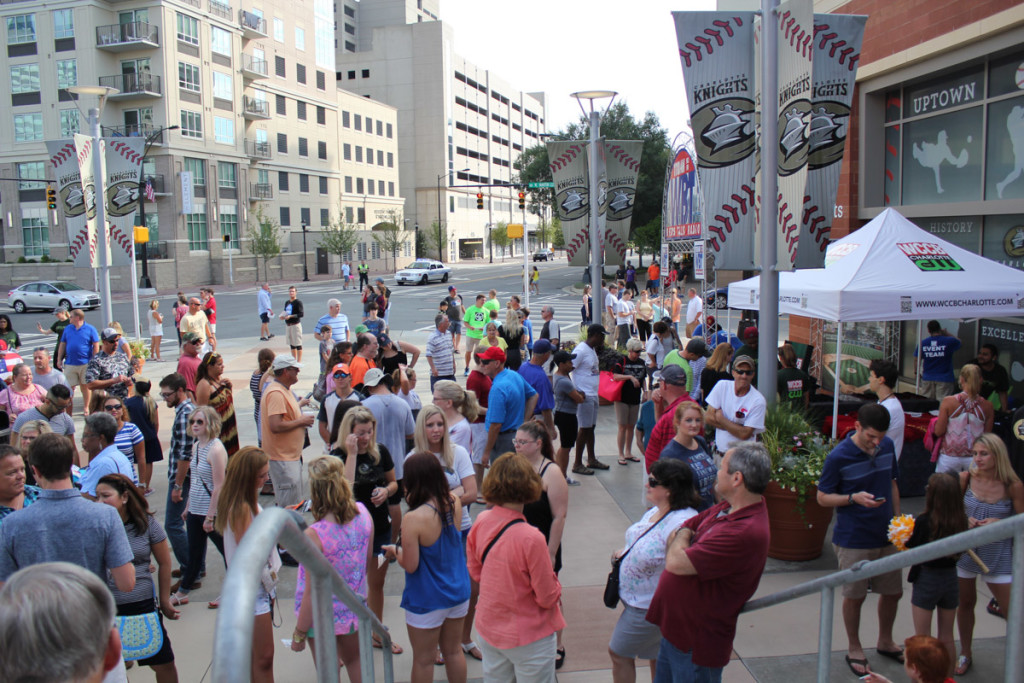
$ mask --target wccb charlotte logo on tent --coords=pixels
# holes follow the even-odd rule
[[[964,271],[963,267],[938,244],[930,242],[901,242],[896,244],[897,248],[905,255],[922,271],[928,272],[943,271]]]

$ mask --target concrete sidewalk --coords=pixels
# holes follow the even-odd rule
[[[620,610],[608,610],[601,600],[611,552],[623,546],[625,529],[643,514],[642,483],[645,479],[642,462],[619,467],[614,456],[615,423],[612,410],[602,409],[598,425],[598,454],[612,469],[582,478],[582,485],[570,488],[570,508],[563,541],[563,608],[568,625],[563,635],[568,657],[557,679],[562,682],[597,683],[612,680],[607,645]],[[722,677],[725,682],[772,681],[795,683],[816,681],[818,598],[809,597],[740,617],[732,660]],[[209,676],[216,611],[207,608],[207,602],[217,597],[224,575],[223,563],[211,543],[207,559],[208,574],[202,588],[192,592],[190,604],[181,608],[181,619],[166,622],[175,653],[180,680],[198,682]],[[294,654],[281,640],[289,640],[294,627],[294,592],[297,570],[285,567],[278,588],[278,611],[275,617],[275,679],[284,683],[316,680],[310,653]],[[962,680],[991,681],[1002,679],[1005,622],[985,612],[990,593],[980,583],[973,668]],[[234,400],[242,443],[254,443],[253,401],[247,385],[260,347],[242,341],[222,343],[221,348],[234,388]],[[756,596],[763,596],[818,577],[836,569],[835,559],[829,546],[821,558],[804,564],[770,560]],[[412,655],[400,602],[405,575],[396,565],[390,570],[385,588],[384,623],[392,629],[395,641],[405,647],[405,653],[395,658],[396,681],[408,681]],[[846,639],[837,597],[834,618],[830,680],[856,680],[844,662]],[[158,520],[162,521],[167,489],[166,461],[156,464],[152,485],[157,491],[149,500]],[[869,647],[877,640],[876,598],[870,595],[863,611],[862,642]],[[867,655],[873,669],[896,681],[907,680],[901,666],[868,650]],[[913,633],[908,585],[895,623],[898,642]],[[430,402],[428,369],[422,357],[417,370],[421,378],[417,388],[424,404]],[[163,375],[174,370],[174,363],[146,364],[145,373],[157,384]],[[166,448],[170,433],[171,413],[161,402],[161,438]],[[130,681],[155,681],[152,669],[135,667],[128,672]],[[305,393],[317,370],[312,362],[300,373],[300,389]],[[467,657],[469,680],[482,680],[481,663]],[[323,447],[316,435],[304,454],[307,461],[320,455]],[[397,337],[424,347],[426,334],[398,333]],[[382,681],[382,654],[376,652],[376,679]],[[906,506],[910,512],[918,512],[924,501],[911,499]],[[435,667],[435,680],[445,680],[444,667]],[[649,680],[645,662],[637,680]],[[309,334],[307,354],[315,347]],[[264,497],[263,505],[273,505],[272,499]]]

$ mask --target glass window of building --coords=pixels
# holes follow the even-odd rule
[[[186,232],[190,251],[206,251],[209,249],[207,220],[205,203],[198,202],[194,202],[193,207],[194,213],[185,214]]]
[[[342,110],[342,125],[345,129],[350,127],[350,112]]]
[[[177,37],[179,41],[195,45],[199,45],[199,23],[197,18],[181,13],[177,13]]]
[[[62,138],[70,138],[75,134],[81,132],[80,119],[77,109],[60,110],[60,129]]]
[[[16,172],[19,179],[26,180],[36,179],[41,180],[45,179],[45,168],[46,162],[20,162],[15,165]],[[19,182],[19,190],[44,189],[47,185],[43,182]]]
[[[240,249],[239,232],[239,227],[237,211],[237,205],[231,204],[219,206],[219,214],[220,230],[222,237],[226,235],[230,238],[226,248],[236,249]]]
[[[344,193],[353,193],[353,178],[350,176],[345,176],[344,181]]]
[[[299,189],[300,193],[308,194],[310,185],[309,180],[309,174],[299,173]]]
[[[330,214],[329,209],[321,208],[320,211],[320,226],[322,227],[330,225]]]
[[[349,206],[350,207],[345,207],[345,221],[350,224],[354,222],[354,211],[353,207]]]
[[[205,187],[206,183],[206,174],[205,176],[206,165],[205,160],[201,159],[185,157],[183,160],[183,166],[185,171],[191,173],[192,177],[193,185],[199,187]]]
[[[280,220],[279,221],[281,226],[290,226],[290,207],[282,206],[279,211]]]
[[[321,195],[328,195],[328,178],[324,176],[319,176],[319,191]]]
[[[25,258],[48,256],[50,252],[49,227],[49,222],[46,215],[46,209],[23,209],[21,218],[22,236]]]
[[[35,14],[25,14],[6,17],[7,29],[7,40],[8,44],[14,44],[31,43],[36,41]]]
[[[362,130],[362,116],[358,114],[354,114],[354,128],[357,132]]]
[[[284,35],[285,30],[284,26],[284,22],[281,18],[273,17],[273,32],[274,40],[278,42],[284,43],[285,40]]]
[[[311,213],[310,208],[306,207],[300,207],[300,224],[305,226],[309,226],[311,222]]]
[[[30,142],[43,140],[43,118],[41,113],[31,113],[29,114],[18,114],[14,115],[14,142]]]
[[[237,168],[236,164],[227,162],[218,162],[218,186],[224,188],[229,188],[233,189],[237,187]]]
[[[213,74],[213,91],[214,97],[226,100],[233,100],[233,80],[231,75],[215,71]]]
[[[66,89],[72,86],[78,85],[77,74],[77,59],[69,59],[67,60],[58,60],[56,64],[58,87],[60,89]]]
[[[21,64],[10,67],[11,90],[13,94],[40,92],[39,68],[38,64]]]
[[[199,66],[184,62],[178,62],[178,69],[179,87],[184,90],[197,93],[201,91],[201,79]]]
[[[73,10],[69,9],[53,10],[54,32],[55,39],[74,38],[74,25]]]
[[[195,139],[203,139],[202,120],[202,113],[183,109],[180,113],[180,132],[182,136]]]
[[[307,106],[306,102],[297,99],[296,104],[297,119],[302,120],[307,120]]]
[[[278,187],[279,191],[289,191],[289,173],[282,171],[278,173]]]
[[[230,57],[232,54],[232,47],[231,32],[217,26],[211,26],[211,51],[220,54]]]
[[[305,51],[305,33],[304,29],[299,27],[295,27],[295,46],[297,50]]]

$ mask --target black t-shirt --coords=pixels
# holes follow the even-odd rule
[[[635,377],[640,383],[640,387],[634,386],[633,382],[627,381],[623,383],[621,398],[622,403],[630,405],[640,405],[642,396],[642,389],[646,376],[647,370],[644,362],[641,357],[634,361],[625,356],[618,363],[615,368],[615,374],[623,374]]]
[[[359,453],[357,457],[353,494],[356,500],[364,504],[373,519],[375,535],[391,529],[391,524],[388,509],[391,500],[377,507],[371,500],[374,488],[387,486],[386,472],[395,470],[393,460],[387,448],[378,442],[377,446],[380,457],[379,462],[375,464],[368,453]],[[348,459],[344,448],[336,448],[331,451],[331,455],[338,457],[344,462]]]
[[[446,297],[445,300],[448,304],[448,308],[446,314],[450,321],[461,323],[465,312],[462,306],[462,299],[460,295]]]
[[[777,389],[780,400],[785,401],[796,407],[804,406],[805,396],[810,388],[810,377],[804,372],[796,368],[783,368],[778,370],[777,377]]]
[[[1005,368],[1001,365],[996,363],[992,370],[987,370],[979,365],[982,378],[981,396],[988,398],[992,393],[1005,392],[1009,391],[1009,377]],[[977,365],[977,360],[972,361]],[[1006,410],[1006,406],[1001,407]]]
[[[286,316],[285,323],[289,326],[299,324],[304,314],[303,303],[298,299],[286,301],[285,306]],[[288,308],[290,305],[290,313],[288,313]]]
[[[400,351],[390,357],[381,357],[378,367],[380,367],[385,374],[385,375],[390,376],[403,364],[408,364],[408,357],[406,353]]]

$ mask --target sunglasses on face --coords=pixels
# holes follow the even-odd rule
[[[735,369],[732,371],[736,374],[748,376],[755,374],[753,370],[745,370]]]
[[[199,425],[205,424],[205,420],[201,419],[192,419],[194,420],[189,420],[189,424],[201,424]]]
[[[113,404],[109,405],[105,405],[104,410],[108,412],[118,412],[122,410],[122,406],[119,404]]]
[[[333,374],[333,377],[337,379],[342,379],[347,378],[351,376],[349,373],[339,372]]]
[[[650,488],[654,488],[657,487],[662,486],[662,483],[653,477],[649,477],[648,480],[648,484]]]

